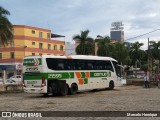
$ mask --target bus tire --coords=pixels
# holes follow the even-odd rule
[[[70,96],[71,95],[75,95],[77,93],[78,89],[78,88],[77,84],[73,83],[72,83],[70,88],[69,91]]]
[[[56,83],[52,83],[50,89],[51,92],[53,96],[56,95],[57,95],[58,91],[57,90]]]
[[[68,89],[69,91],[67,84],[65,84],[65,87],[60,89],[60,95],[62,96],[66,96],[68,93]]]
[[[114,89],[114,81],[112,79],[109,83],[109,89],[112,90]]]

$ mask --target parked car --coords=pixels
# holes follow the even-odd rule
[[[135,78],[135,75],[128,75],[128,78]]]
[[[144,78],[144,75],[137,75],[137,78]]]
[[[11,76],[10,78],[6,80],[6,83],[21,83],[22,79],[22,76],[20,75],[14,75],[16,76]]]

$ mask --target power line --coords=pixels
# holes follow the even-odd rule
[[[126,42],[127,40],[131,40],[139,37],[144,36],[146,35],[157,31],[160,30],[160,29],[156,29],[156,30],[151,31],[137,36],[127,39],[126,38]]]

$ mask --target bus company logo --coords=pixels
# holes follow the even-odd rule
[[[28,67],[30,68],[26,68],[26,71],[38,71],[38,67]]]
[[[48,78],[62,78],[62,74],[48,74]]]
[[[96,77],[111,77],[111,72],[95,72],[93,76]]]
[[[94,76],[97,77],[106,77],[107,75],[107,73],[94,73]]]

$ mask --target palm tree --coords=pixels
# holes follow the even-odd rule
[[[159,71],[159,66],[160,54],[159,56],[160,52],[160,41],[157,42],[157,43],[154,41],[150,41],[149,51],[150,55],[152,58],[152,68],[155,68],[153,70],[158,73]]]
[[[111,52],[111,49],[110,38],[107,36],[106,35],[103,39],[103,37],[100,39],[96,39],[95,42],[98,42],[98,46],[97,55],[100,56],[111,56],[110,52],[111,54],[110,50]]]
[[[130,56],[132,60],[133,63],[135,63],[135,67],[137,70],[137,64],[139,61],[140,64],[140,68],[141,66],[141,59],[143,58],[144,54],[143,55],[144,51],[139,48],[144,45],[143,44],[143,43],[136,42],[131,44],[130,52]],[[136,72],[135,75],[137,78],[137,71],[134,72]]]
[[[121,65],[127,64],[126,63],[126,61],[129,60],[128,53],[128,51],[126,47],[125,48],[125,43],[120,43],[118,42],[114,44],[114,56],[113,57],[118,60]]]
[[[81,31],[81,34],[79,35],[75,35],[73,38],[73,40],[75,40],[79,42],[79,44],[76,48],[76,53],[80,55],[90,55],[94,53],[94,45],[93,38],[89,37],[88,38],[89,30],[84,30],[86,31]]]
[[[157,43],[154,41],[150,41],[150,46],[149,46],[151,54],[153,57],[153,58],[158,60],[159,58],[160,60],[160,54],[159,56],[160,50],[160,41],[157,42]]]
[[[9,41],[13,39],[12,26],[12,25],[9,20],[8,21],[7,15],[10,15],[10,12],[2,7],[0,5],[0,44],[4,45],[3,46],[7,45]]]
[[[130,51],[130,56],[132,59],[134,63],[135,61],[135,65],[139,60],[140,59],[144,58],[143,57],[143,52],[144,54],[143,50],[140,49],[141,46],[143,46],[143,43],[135,42],[136,43],[132,43],[130,49],[129,53]]]

